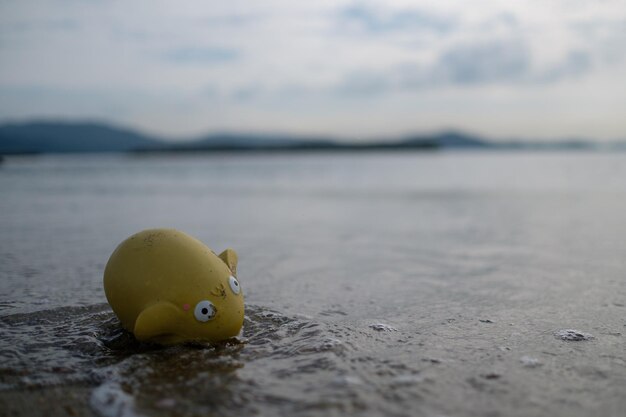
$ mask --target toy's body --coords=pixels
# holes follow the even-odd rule
[[[142,231],[128,238],[118,246],[109,259],[104,272],[104,288],[109,303],[125,328],[133,333],[138,340],[167,344],[198,340],[213,342],[224,340],[239,334],[243,323],[244,311],[243,293],[236,278],[237,257],[235,252],[228,249],[218,256],[201,242],[182,232],[172,229],[154,229]]]

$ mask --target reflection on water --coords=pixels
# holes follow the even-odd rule
[[[622,395],[626,372],[624,349],[626,221],[626,155],[460,153],[456,154],[316,155],[278,155],[132,158],[120,156],[58,157],[7,159],[0,169],[0,402],[26,394],[36,396],[51,387],[90,388],[82,401],[102,415],[507,415],[618,415],[626,406]],[[240,280],[246,295],[246,319],[241,339],[219,346],[190,345],[166,348],[140,344],[121,329],[105,302],[101,281],[104,265],[116,244],[131,234],[148,227],[177,227],[201,239],[216,251],[233,246],[240,254]],[[594,338],[556,337],[562,333],[590,335]]]

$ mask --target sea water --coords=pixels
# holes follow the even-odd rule
[[[170,415],[193,416],[338,416],[575,415],[621,416],[626,403],[626,153],[389,152],[385,153],[325,154],[90,155],[7,158],[0,166],[0,405],[9,406],[12,398],[37,395],[53,388],[72,393],[94,414],[104,416]],[[105,263],[117,244],[134,232],[150,227],[176,227],[198,238],[217,252],[232,246],[239,254],[238,276],[246,297],[246,319],[241,337],[219,345],[186,345],[166,348],[140,344],[124,331],[106,303],[101,281]]]

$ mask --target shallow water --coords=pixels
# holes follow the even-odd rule
[[[0,389],[3,394],[34,392],[53,386],[89,387],[88,406],[99,415],[314,415],[621,415],[626,406],[626,260],[626,154],[393,153],[381,155],[280,155],[127,157],[117,156],[10,158],[0,167]],[[242,336],[224,345],[161,348],[139,344],[123,331],[106,304],[101,282],[104,265],[115,246],[128,235],[147,227],[176,227],[196,236],[217,251],[233,246],[240,255],[239,275],[246,297],[246,319]]]

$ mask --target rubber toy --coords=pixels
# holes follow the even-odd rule
[[[180,231],[172,229],[149,229],[131,236],[120,244],[111,255],[104,272],[104,289],[108,301],[124,328],[133,333],[137,340],[168,345],[190,341],[218,342],[238,335],[243,325],[244,313],[244,299],[241,287],[236,277],[237,255],[232,249],[227,249],[218,256],[200,241]]]

